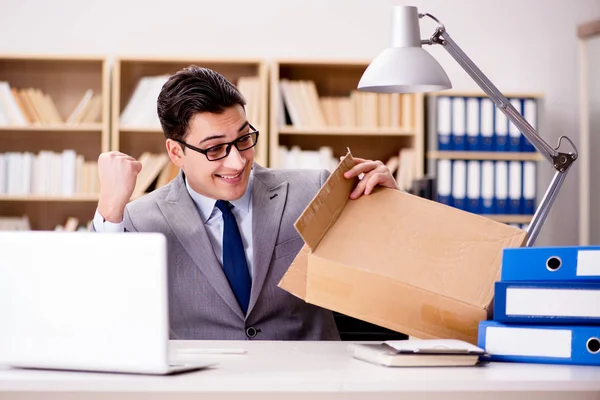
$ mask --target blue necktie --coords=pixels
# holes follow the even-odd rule
[[[221,210],[224,224],[223,241],[223,269],[233,291],[244,313],[247,313],[251,287],[251,280],[241,235],[235,217],[230,209],[230,203],[222,200],[218,200],[215,205]]]

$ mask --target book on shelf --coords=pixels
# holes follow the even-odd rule
[[[71,125],[83,123],[92,123],[101,121],[102,109],[102,98],[100,94],[95,94],[91,89],[87,89],[84,93],[81,99],[66,120],[67,124]]]
[[[180,170],[176,165],[169,161],[168,161],[162,169],[159,174],[156,182],[155,189],[157,189],[167,184],[175,178],[179,174]]]
[[[304,150],[297,146],[293,146],[289,149],[285,146],[279,146],[279,160],[283,169],[324,169],[333,172],[339,163],[339,158],[335,157],[332,148],[328,146],[322,146],[317,150]],[[401,189],[409,192],[413,190],[413,183],[417,176],[415,165],[415,151],[411,148],[401,148],[396,156],[390,157],[385,163],[395,177],[396,181]]]
[[[298,146],[293,146],[289,149],[284,146],[279,146],[279,158],[282,169],[325,169],[331,172],[337,167],[339,160],[334,157],[332,148],[324,145],[317,150],[303,150]]]
[[[399,150],[398,163],[398,168],[396,172],[395,178],[397,183],[402,190],[409,191],[411,190],[413,183],[417,176],[415,166],[415,150],[411,148],[403,148]]]
[[[82,155],[78,154],[73,150],[68,149],[60,153],[51,151],[40,151],[37,155],[30,152],[14,152],[0,153],[0,195],[26,196],[30,195],[39,196],[60,196],[67,197],[79,194],[99,194],[99,183],[97,161],[86,161]]]
[[[160,129],[160,124],[157,112],[157,100],[163,85],[167,82],[169,75],[159,75],[155,76],[145,76],[140,78],[129,100],[120,115],[120,127],[143,127]]]
[[[22,216],[0,216],[0,231],[28,231],[32,229],[28,215]],[[90,231],[92,221],[90,219],[85,223],[76,217],[71,216],[67,218],[64,224],[59,224],[54,227],[54,231],[68,232],[81,231]]]
[[[160,130],[161,127],[157,112],[157,100],[163,85],[166,83],[171,75],[158,75],[156,76],[144,76],[140,78],[129,100],[120,115],[120,124],[121,128],[143,128]],[[260,91],[259,78],[254,76],[244,76],[237,79],[237,82],[233,82],[238,88],[247,102],[246,109],[247,119],[256,125],[260,119],[259,111],[260,97]]]
[[[27,88],[19,89],[12,87],[5,81],[0,81],[0,126],[30,126],[71,124],[94,123],[101,121],[102,109],[101,95],[97,94],[94,95],[92,90],[87,90],[71,114],[65,119],[60,113],[52,97],[38,88]]]
[[[54,229],[56,231],[65,232],[86,231],[90,231],[92,221],[90,220],[84,223],[76,217],[70,216],[72,217],[68,217],[65,223],[56,225]]]
[[[161,186],[172,172],[168,155],[166,153],[154,154],[149,152],[145,152],[139,157],[138,161],[142,164],[142,169],[138,175],[132,197],[138,197],[144,194],[151,187],[152,183],[158,180]]]
[[[0,216],[0,231],[15,230],[31,230],[29,218],[25,215],[26,216]]]
[[[246,107],[246,115],[248,120],[251,124],[256,125],[261,121],[260,114],[260,106],[261,96],[260,81],[258,76],[243,76],[238,79],[236,85],[238,89],[242,94],[247,102]]]
[[[411,129],[414,125],[413,115],[416,105],[414,95],[410,94],[394,94],[362,92],[357,90],[351,90],[347,96],[320,96],[315,82],[311,80],[300,80],[280,79],[280,126],[291,125],[297,128],[345,127],[374,129],[383,128]]]

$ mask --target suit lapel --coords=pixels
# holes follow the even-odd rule
[[[273,253],[286,200],[288,184],[280,181],[269,171],[255,164],[254,169],[254,176],[252,206],[252,236],[254,260],[253,259],[254,273],[248,311],[249,315],[257,301],[265,281]]]
[[[180,173],[172,184],[169,193],[165,198],[157,201],[159,207],[171,229],[194,263],[206,277],[212,287],[229,307],[241,318],[245,318],[227,280],[220,264],[215,254],[204,225],[193,201],[188,193],[182,172]]]

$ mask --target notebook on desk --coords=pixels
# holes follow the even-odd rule
[[[167,259],[167,241],[162,234],[152,233],[30,232],[0,232],[0,363],[14,367],[165,375],[205,368],[211,364],[173,365],[169,363],[169,341]]]
[[[469,343],[458,340],[426,340],[412,339],[397,341],[387,341],[380,343],[373,343],[355,344],[351,346],[352,356],[356,359],[374,364],[391,367],[437,367],[460,366],[475,366],[481,364],[486,355],[484,350]]]

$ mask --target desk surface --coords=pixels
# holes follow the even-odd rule
[[[600,398],[600,367],[498,363],[491,363],[482,367],[452,368],[386,368],[353,359],[348,348],[350,342],[305,342],[215,341],[174,341],[169,344],[173,361],[190,363],[196,360],[209,360],[217,362],[217,367],[173,376],[144,376],[120,374],[25,370],[0,368],[0,398],[4,399],[19,392],[42,393],[75,392],[84,393],[99,392],[153,394],[168,394],[170,399],[177,394],[213,394],[220,398],[245,398],[273,398],[286,393],[297,395],[308,394],[314,400],[319,394],[328,399],[334,394],[359,393],[373,395],[408,393],[463,393],[460,398],[471,398],[467,394],[481,393],[473,398],[482,398],[481,392],[494,393],[501,398],[508,392],[529,392],[529,398],[537,393],[547,395],[561,393],[568,398]],[[249,352],[242,355],[200,355],[180,354],[178,348],[243,348]]]

